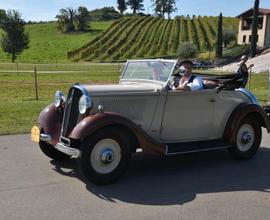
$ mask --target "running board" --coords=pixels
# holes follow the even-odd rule
[[[210,140],[212,141],[207,141],[191,142],[171,143],[165,144],[166,148],[166,155],[170,155],[181,154],[196,152],[206,151],[220,149],[230,148],[231,146],[226,143],[222,140]]]

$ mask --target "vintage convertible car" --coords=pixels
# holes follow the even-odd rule
[[[178,91],[173,89],[181,76],[179,72],[179,62],[175,60],[160,60],[137,60],[127,61],[123,69],[119,84],[105,85],[84,85],[76,84],[71,87],[66,98],[62,92],[56,91],[54,103],[49,105],[40,113],[38,126],[34,126],[32,130],[32,139],[38,143],[42,151],[49,157],[56,160],[65,160],[71,157],[77,157],[82,172],[89,180],[97,184],[107,184],[117,180],[126,169],[133,153],[140,148],[144,153],[160,155],[172,155],[185,153],[227,148],[234,157],[242,159],[249,159],[254,155],[260,146],[262,135],[261,127],[265,127],[270,133],[270,121],[265,111],[259,105],[254,95],[247,90],[239,87],[234,75],[220,76],[202,76],[206,83],[205,89],[198,91]],[[206,85],[209,81],[213,82],[210,87]]]

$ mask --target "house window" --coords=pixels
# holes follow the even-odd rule
[[[246,17],[242,18],[242,30],[250,30],[252,29],[253,17]],[[263,28],[263,24],[264,18],[262,15],[259,15],[258,20],[258,29],[262,29]]]
[[[246,43],[246,35],[244,35],[243,38],[243,43]]]
[[[252,39],[252,35],[249,35],[249,43],[251,43]],[[245,35],[243,38],[243,43],[245,43],[246,37]],[[258,34],[257,37],[256,42],[258,42],[259,36]]]

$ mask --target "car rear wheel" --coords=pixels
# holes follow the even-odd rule
[[[106,128],[99,131],[85,139],[82,143],[81,149],[81,153],[79,162],[81,170],[87,179],[97,184],[107,184],[111,183],[115,181],[123,174],[127,167],[129,163],[131,157],[131,153],[130,142],[127,135],[119,129],[110,127],[112,128]]]
[[[231,154],[235,157],[239,159],[248,159],[254,156],[260,146],[262,137],[262,133],[260,124],[259,123],[254,117],[249,116],[245,118],[240,122],[240,123],[235,134],[232,148],[229,149]]]
[[[41,151],[47,156],[52,159],[62,161],[70,159],[70,156],[63,153],[59,151],[53,146],[46,142],[42,141],[40,141],[39,144]]]

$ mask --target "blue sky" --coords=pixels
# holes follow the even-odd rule
[[[80,6],[86,6],[89,10],[106,6],[116,6],[116,0],[51,0],[44,1],[34,0],[0,0],[0,8],[5,10],[10,9],[14,9],[19,10],[22,14],[23,19],[28,20],[36,21],[43,20],[54,20],[55,16],[61,8],[71,7],[76,8]],[[221,11],[224,16],[235,16],[253,6],[255,0],[178,0],[177,5],[178,11],[173,15],[194,15],[218,15]],[[145,0],[144,3],[145,8],[145,12],[153,13],[151,5],[152,5],[151,0]],[[260,8],[270,8],[270,0],[260,0]]]

